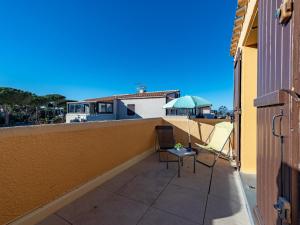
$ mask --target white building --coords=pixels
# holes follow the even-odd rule
[[[99,98],[89,99],[79,102],[73,102],[67,103],[67,110],[66,121],[67,123],[74,122],[88,121],[111,120],[131,119],[144,118],[149,118],[162,117],[167,115],[171,111],[163,109],[163,105],[175,98],[180,97],[180,90],[172,90],[152,92],[147,92],[143,89],[135,94],[117,95],[106,97]]]

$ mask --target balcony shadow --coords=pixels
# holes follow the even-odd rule
[[[212,169],[201,165],[202,170],[209,170],[206,174],[209,178],[207,182],[209,182],[209,189],[206,193],[203,189],[198,191],[202,191],[206,198],[205,202],[199,202],[199,204],[204,204],[203,220],[200,224],[206,225],[233,224],[246,225],[250,225],[246,208],[246,204],[243,198],[238,173],[234,168],[230,166],[228,161],[219,158],[216,164]],[[214,127],[213,125],[201,123],[199,120],[191,120],[190,126],[191,132],[191,138],[192,146],[196,148],[196,143],[206,143],[209,139]],[[188,141],[187,123],[184,121],[166,120],[163,122],[167,125],[172,125],[174,129],[174,134],[176,141],[187,145]],[[212,154],[203,152],[199,152],[197,158],[202,161],[211,164],[214,158]],[[232,146],[232,144],[228,143],[228,147]]]
[[[199,146],[196,144],[205,144],[209,142],[214,128],[214,125],[219,122],[222,122],[222,120],[217,120],[215,123],[213,118],[209,123],[205,123],[200,120],[202,119],[190,119],[189,122],[190,129],[191,143],[192,147],[196,148]],[[188,124],[186,119],[179,119],[179,120],[171,118],[164,118],[163,123],[165,125],[170,125],[173,127],[176,143],[180,143],[184,145],[184,146],[188,146]],[[225,153],[230,147],[231,151],[233,147],[233,136],[231,136],[231,137],[227,142],[225,145],[224,149]]]
[[[133,114],[130,114],[130,110],[127,105],[123,104],[125,103],[121,101],[117,101],[117,111],[116,115],[117,115],[116,119],[118,120],[127,119],[139,119],[144,118],[135,111],[134,110]]]

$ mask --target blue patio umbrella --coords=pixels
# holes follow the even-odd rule
[[[209,107],[213,105],[210,102],[203,98],[197,96],[193,96],[187,95],[182,97],[174,99],[163,106],[164,109],[194,109],[198,108]],[[189,143],[189,147],[191,147],[190,127],[189,124],[190,110],[188,110],[188,120],[187,118],[188,124],[188,131]]]
[[[205,99],[197,96],[193,96],[187,95],[182,97],[174,99],[163,106],[164,109],[171,109],[169,108],[178,109],[190,109],[206,107],[210,107],[212,104]]]

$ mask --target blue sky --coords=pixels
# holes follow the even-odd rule
[[[0,86],[12,87],[31,91],[41,95],[52,93],[59,93],[76,100],[87,98],[104,96],[115,94],[134,93],[137,84],[143,84],[147,86],[149,91],[173,89],[180,89],[182,94],[199,95],[211,101],[215,108],[223,104],[232,109],[233,82],[232,59],[229,55],[230,41],[236,2],[221,0],[213,1],[191,0],[79,0],[26,0],[2,1],[0,5]]]

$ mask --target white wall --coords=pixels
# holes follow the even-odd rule
[[[118,100],[118,102],[117,109],[118,107],[117,119],[127,119],[146,118],[151,118],[162,117],[166,115],[166,110],[162,108],[164,107],[162,106],[166,104],[166,97],[161,97],[163,98],[137,99]],[[135,115],[133,116],[128,116],[127,113],[127,105],[130,104],[135,104]]]
[[[166,103],[166,97],[160,98],[153,98],[145,99],[147,98],[136,99],[118,100],[114,100],[114,105],[113,114],[94,114],[88,115],[90,114],[70,113],[66,114],[66,123],[70,123],[70,121],[74,119],[79,117],[84,120],[90,121],[105,120],[126,119],[149,118],[153,118],[162,117],[166,116],[166,110],[162,108]],[[127,104],[135,104],[135,115],[131,116],[127,115]]]

